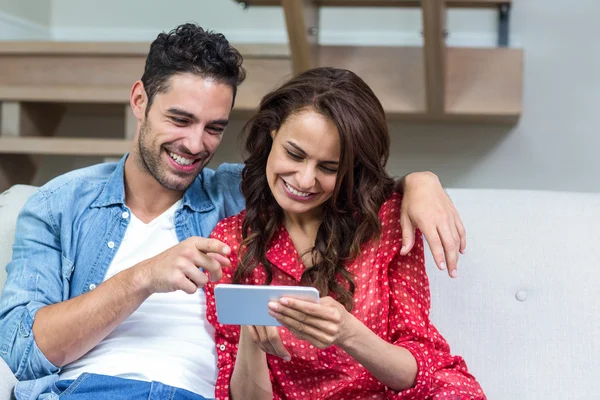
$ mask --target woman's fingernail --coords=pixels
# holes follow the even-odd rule
[[[269,309],[276,311],[278,307],[277,303],[275,302],[269,302],[268,305]]]
[[[446,270],[447,266],[446,267],[446,263],[447,262],[443,261],[440,263],[440,267],[442,270]]]
[[[291,361],[291,357],[287,356],[289,357],[284,357],[283,360],[287,362]]]
[[[457,276],[457,270],[452,270],[450,274],[452,278],[456,278]]]
[[[280,301],[281,304],[286,305],[288,304],[288,299],[284,298],[281,298]]]

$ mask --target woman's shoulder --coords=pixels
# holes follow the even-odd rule
[[[381,226],[381,238],[385,241],[393,240],[394,241],[400,240],[402,236],[401,221],[401,211],[402,195],[394,191],[381,206],[379,212],[379,219]]]
[[[220,240],[224,242],[241,242],[242,238],[242,225],[246,215],[246,210],[242,210],[239,214],[225,218],[218,223],[211,234],[211,237]]]
[[[385,201],[380,208],[379,213],[379,218],[382,224],[387,223],[396,222],[399,224],[400,220],[399,218],[400,216],[402,199],[402,195],[394,191]]]

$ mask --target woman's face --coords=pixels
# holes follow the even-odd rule
[[[319,216],[322,206],[333,194],[336,181],[340,156],[340,143],[338,131],[332,122],[318,113],[309,109],[293,115],[288,118],[277,132],[272,132],[273,140],[272,148],[267,161],[266,172],[269,187],[276,201],[288,216]]]

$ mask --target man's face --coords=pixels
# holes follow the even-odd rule
[[[190,74],[181,74],[170,77],[168,90],[163,93],[157,93],[151,106],[141,124],[138,141],[137,164],[147,171],[164,187],[171,190],[185,191],[211,159],[218,147],[227,124],[233,100],[233,89],[228,85]]]

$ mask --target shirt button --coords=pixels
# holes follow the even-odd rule
[[[525,301],[527,297],[527,293],[524,291],[518,291],[515,296],[518,301],[523,302]]]
[[[115,244],[113,241],[109,241],[107,244],[107,245],[110,249],[114,248]]]
[[[127,212],[123,212],[122,214],[122,218],[125,219],[129,218],[129,213]]]
[[[221,351],[225,351],[226,347],[224,344],[221,344],[219,347],[219,348]]]
[[[96,285],[94,284],[90,284],[89,286],[89,290],[92,290],[96,288]]]

